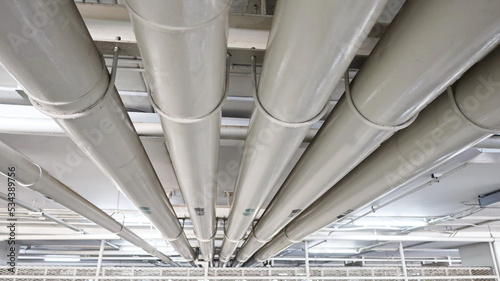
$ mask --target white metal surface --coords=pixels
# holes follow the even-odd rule
[[[331,94],[339,80],[368,34],[387,1],[330,1],[287,1],[278,2],[257,93],[254,98],[257,106],[253,114],[244,148],[230,213],[220,254],[220,261],[228,262],[271,191],[307,134],[311,125],[324,115],[330,101]],[[311,19],[320,17],[324,20],[318,21]]]
[[[224,99],[226,72],[226,54],[229,0],[197,1],[141,1],[128,0],[126,2],[134,25],[134,29],[145,65],[147,79],[151,93],[151,100],[156,110],[160,115],[166,142],[183,197],[188,209],[203,259],[210,262],[214,255],[214,239],[216,228],[215,206],[216,200],[217,173],[221,112],[221,106]]]
[[[114,85],[108,86],[110,79],[102,58],[98,52],[73,1],[51,2],[4,2],[0,10],[1,18],[10,23],[0,25],[2,33],[12,35],[3,37],[0,41],[0,61],[24,87],[33,104],[46,114],[53,117],[72,139],[134,204],[152,221],[182,256],[189,260],[194,260],[194,253],[182,230],[175,213],[128,117]],[[31,21],[34,16],[40,15],[41,19],[35,27]],[[17,40],[12,41],[13,35]]]
[[[444,90],[451,83],[496,45],[500,38],[500,2],[484,1],[410,1],[405,4],[402,10],[391,24],[360,70],[352,84],[352,97],[344,97],[337,105],[284,183],[236,257],[239,262],[244,262],[259,248],[276,234],[299,213],[336,183],[398,129],[397,125],[406,123]]]
[[[377,150],[295,219],[271,242],[257,252],[252,263],[263,260],[279,252],[286,247],[302,239],[345,215],[411,180],[418,175],[440,164],[496,132],[500,132],[500,85],[492,79],[500,75],[500,49],[497,48],[463,75],[456,83],[421,112],[415,122],[406,129],[397,133],[387,141]]]

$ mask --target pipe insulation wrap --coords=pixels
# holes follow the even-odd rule
[[[294,243],[303,239],[318,230],[338,220],[344,215],[365,205],[437,166],[495,133],[500,133],[500,67],[500,49],[497,48],[463,75],[458,81],[421,112],[415,122],[407,128],[395,134],[378,149],[289,224],[269,243],[256,253],[248,265],[262,261],[280,252]]]
[[[367,59],[351,84],[351,95],[353,103],[359,114],[353,111],[344,94],[278,192],[253,230],[254,232],[241,248],[237,256],[238,262],[244,262],[264,244],[259,241],[267,241],[279,232],[283,227],[336,183],[394,133],[391,127],[406,123],[435,98],[469,68],[498,44],[500,37],[500,2],[485,0],[471,2],[466,0],[448,1],[407,1]],[[361,120],[359,113],[365,118]],[[374,125],[369,125],[368,120]]]
[[[335,87],[373,26],[387,1],[339,1],[323,0],[319,1],[281,0],[277,3],[257,93],[254,96],[257,108],[253,113],[244,149],[235,191],[235,195],[225,232],[225,238],[219,255],[221,261],[228,262],[239,242],[243,238],[256,215],[308,132],[311,124],[323,116]]]
[[[110,80],[104,62],[87,30],[74,1],[5,1],[0,12],[0,16],[11,24],[0,26],[0,32],[8,35],[0,39],[0,61],[23,86],[31,100],[39,104],[37,108],[53,117],[68,135],[103,172],[152,223],[182,256],[189,261],[194,259],[195,254],[182,230],[174,211],[135,131],[119,96],[113,85],[109,86]],[[67,118],[68,114],[81,113]]]
[[[145,67],[145,72],[152,103],[155,109],[159,113],[166,143],[183,198],[188,208],[194,231],[199,243],[202,258],[210,262],[214,256],[214,239],[216,232],[216,217],[215,213],[218,161],[222,102],[225,98],[228,19],[230,0],[205,0],[201,1],[189,0],[126,0],[141,54]]]

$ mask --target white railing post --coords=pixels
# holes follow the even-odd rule
[[[404,253],[403,245],[402,242],[399,242],[399,250],[401,262],[404,276],[405,280],[406,281],[408,281],[408,275],[407,270],[406,261]]]

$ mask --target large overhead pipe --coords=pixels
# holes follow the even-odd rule
[[[0,38],[0,61],[4,66],[23,86],[33,105],[44,113],[54,118],[71,138],[155,226],[178,252],[188,261],[194,261],[195,254],[186,237],[162,186],[138,137],[116,90],[112,84],[104,62],[89,34],[83,21],[73,1],[68,0],[58,1],[1,1],[0,18],[6,23],[0,25],[0,33],[5,35]],[[70,173],[65,170],[60,173]]]
[[[420,113],[414,124],[397,133],[306,210],[295,219],[269,243],[256,253],[248,263],[250,265],[263,261],[318,230],[339,219],[353,210],[357,209],[429,170],[495,133],[500,133],[500,48],[498,48],[472,68],[450,88]]]
[[[202,1],[188,0],[126,0],[133,24],[142,58],[144,62],[153,106],[160,115],[166,142],[183,197],[188,209],[203,259],[209,262],[214,257],[214,238],[216,231],[216,216],[215,211],[217,179],[218,153],[220,136],[221,106],[225,96],[226,65],[229,0],[206,0]]]
[[[437,0],[439,1],[408,1],[391,24],[356,76],[352,85],[352,94],[343,97],[339,102],[286,180],[247,240],[237,255],[238,262],[244,262],[259,248],[276,234],[299,213],[318,198],[352,169],[396,131],[411,123],[416,114],[442,92],[446,87],[454,82],[458,77],[483,56],[498,42],[500,29],[500,2],[485,0],[471,2],[466,0],[452,1]]]
[[[156,249],[130,230],[68,187],[53,177],[36,163],[5,143],[0,138],[0,155],[2,158],[2,164],[0,167],[0,174],[12,179],[13,186],[18,184],[38,192],[54,201],[79,214],[114,234],[129,242],[155,257],[167,263],[177,266],[171,259]],[[14,198],[10,195],[9,198]]]
[[[254,100],[257,106],[253,114],[245,145],[234,197],[219,258],[223,262],[228,262],[283,171],[308,133],[311,125],[324,115],[332,92],[386,4],[386,0],[366,1],[340,1],[323,0],[319,1],[287,0],[278,2],[276,9],[257,93]]]

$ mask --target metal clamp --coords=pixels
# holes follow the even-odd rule
[[[258,96],[258,86],[256,70],[256,57],[252,55],[251,59],[252,65],[252,79],[254,87],[253,96],[255,105],[258,110],[270,120],[275,123],[281,126],[289,128],[298,128],[307,127],[317,122],[325,115],[328,110],[330,102],[328,101],[320,112],[314,117],[309,120],[302,122],[289,122],[278,119],[269,113],[262,104]]]
[[[114,50],[111,74],[108,73],[109,77],[108,84],[105,91],[89,106],[79,111],[66,113],[58,112],[54,112],[43,106],[49,105],[54,107],[61,106],[66,106],[78,103],[83,100],[95,95],[98,95],[102,84],[103,84],[107,75],[103,75],[107,70],[105,63],[103,58],[102,70],[103,74],[100,79],[94,87],[93,89],[77,99],[69,102],[55,102],[43,101],[30,96],[28,96],[33,106],[46,115],[56,119],[74,119],[90,115],[97,110],[100,109],[99,105],[114,91],[118,60],[119,48],[115,46]]]
[[[151,105],[158,114],[162,117],[170,121],[186,124],[195,123],[208,119],[214,114],[218,114],[222,107],[226,98],[228,91],[229,79],[229,75],[230,59],[231,55],[227,53],[226,62],[226,76],[224,88],[224,93],[219,103],[216,108],[209,113],[201,117],[193,118],[187,118],[175,117],[171,116],[166,113],[159,107],[154,99],[151,88],[147,84],[146,86]]]
[[[475,122],[467,117],[459,107],[456,101],[454,93],[451,86],[448,86],[447,91],[448,96],[452,104],[455,113],[461,117],[463,121],[471,126],[490,134],[495,134],[499,132],[500,132],[500,128],[490,128],[484,127]]]
[[[347,70],[344,75],[345,90],[345,94],[347,102],[357,117],[362,121],[369,126],[379,130],[392,131],[397,131],[406,128],[414,122],[418,116],[418,114],[416,114],[411,118],[407,121],[399,125],[389,125],[379,124],[372,121],[363,115],[355,105],[351,94],[349,82],[349,75]]]

